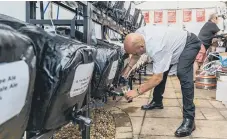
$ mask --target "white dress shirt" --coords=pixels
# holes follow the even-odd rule
[[[187,31],[171,27],[163,26],[158,26],[148,25],[138,29],[136,32],[142,34],[145,40],[146,53],[151,57],[154,63],[153,64],[153,72],[157,74],[158,73],[162,73],[168,70],[171,64],[175,64],[179,62],[179,58],[186,44],[187,36]]]

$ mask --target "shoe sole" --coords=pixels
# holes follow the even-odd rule
[[[192,131],[191,132],[191,133],[187,134],[182,134],[180,135],[175,133],[175,136],[178,137],[183,137],[190,136],[193,131],[197,128],[195,126]]]

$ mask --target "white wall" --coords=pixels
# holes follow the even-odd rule
[[[4,14],[10,16],[11,16],[20,20],[25,21],[26,19],[26,8],[25,1],[0,1],[0,14]],[[74,15],[73,13],[68,11],[65,9],[60,7],[59,14],[59,19],[71,19],[75,16]],[[97,24],[95,24],[96,34],[97,38],[101,39],[101,26]],[[52,15],[53,15],[53,19],[57,19],[57,5],[53,4],[52,4],[53,8]],[[49,5],[44,16],[44,19],[50,19],[50,5]],[[39,7],[40,5],[38,1],[37,5],[38,9],[37,7],[36,13],[37,19],[40,19],[40,11]],[[44,1],[43,3],[44,5],[44,10],[46,6],[48,2],[49,1]],[[82,31],[83,31],[83,27],[79,27],[79,30]]]
[[[146,2],[145,2],[136,6],[138,8],[144,10],[161,9],[169,9],[186,8],[199,8],[210,7],[221,6],[225,6],[225,4],[221,2],[215,1],[148,1]]]
[[[157,10],[162,10],[163,12],[163,23],[160,25],[169,25],[174,27],[181,28],[185,25],[186,29],[196,34],[198,34],[201,28],[208,19],[210,14],[216,12],[216,8],[217,6],[222,7],[226,7],[224,3],[216,1],[206,1],[208,2],[202,1],[170,1],[166,2],[160,1],[148,1],[150,2],[145,2],[139,5],[137,5],[137,8],[141,9],[144,13],[145,12],[149,11],[149,16],[150,14],[149,20],[150,18],[149,24],[154,24],[154,11]],[[205,22],[196,22],[196,9],[198,8],[204,8],[205,10],[205,16],[206,14]],[[176,11],[176,23],[172,24],[168,24],[167,21],[167,11],[171,9],[177,10]],[[188,8],[192,9],[192,20],[193,21],[184,23],[183,20],[183,9],[187,9]],[[222,18],[219,18],[219,23],[218,25],[220,29],[223,29],[223,23]]]
[[[25,21],[26,17],[26,12],[25,1],[0,1],[0,13],[3,14],[11,16],[21,20]],[[60,8],[59,20],[60,19],[72,19],[74,15],[70,12],[69,12],[63,8]],[[53,5],[53,19],[56,19],[57,15],[57,7],[54,3]],[[49,18],[50,4],[44,17],[45,19],[49,19]],[[38,8],[37,9],[37,18],[40,18],[40,12],[39,8]],[[49,2],[45,1],[44,2],[44,9],[47,4]],[[39,6],[39,2],[38,1],[37,7],[40,7]]]
[[[25,21],[26,18],[25,13],[26,12],[25,5],[25,1],[0,1],[0,14],[3,14],[11,16],[21,20]]]

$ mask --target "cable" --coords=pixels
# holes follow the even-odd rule
[[[58,4],[57,13],[57,21],[59,18],[59,13],[60,9],[59,8],[60,6]]]
[[[44,15],[46,11],[50,3],[51,2],[48,2],[44,10]]]
[[[51,13],[50,11],[49,15],[51,22],[52,26],[54,29],[55,34],[57,34],[56,29],[54,25],[53,21],[51,17]]]

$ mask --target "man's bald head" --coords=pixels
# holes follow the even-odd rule
[[[132,54],[138,54],[140,55],[145,52],[145,43],[144,39],[142,35],[138,33],[132,33],[128,34],[125,38],[124,43],[124,48],[127,53]]]

